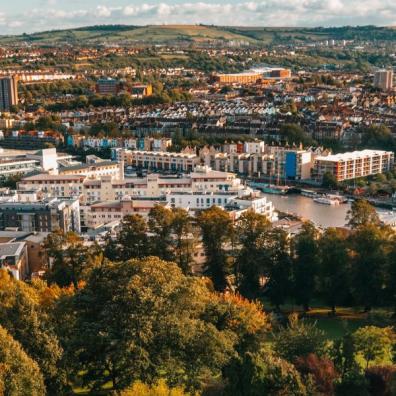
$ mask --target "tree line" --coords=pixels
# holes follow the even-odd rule
[[[292,237],[282,228],[273,228],[265,216],[249,211],[244,213],[235,223],[226,212],[216,206],[200,212],[194,220],[182,209],[169,209],[159,205],[150,211],[147,222],[139,215],[127,216],[121,224],[121,230],[116,238],[108,238],[104,250],[104,256],[113,261],[156,256],[164,260],[176,262],[185,274],[189,274],[194,260],[194,252],[204,252],[206,260],[201,271],[212,280],[214,289],[221,292],[228,290],[236,292],[249,299],[265,299],[278,310],[287,302],[293,302],[308,311],[313,300],[321,300],[335,315],[337,306],[361,307],[366,311],[382,306],[393,306],[396,310],[396,234],[390,227],[381,224],[377,212],[366,200],[354,201],[348,215],[349,229],[331,228],[321,231],[309,222],[303,224],[298,234]]]
[[[117,235],[107,239],[103,247],[95,244],[88,245],[76,234],[51,233],[44,244],[51,263],[44,280],[18,281],[4,270],[0,271],[0,389],[5,395],[69,395],[81,388],[90,394],[141,395],[222,395],[226,396],[291,395],[392,395],[396,388],[395,335],[392,327],[367,326],[330,341],[314,323],[291,315],[285,323],[263,309],[267,300],[280,309],[290,297],[307,310],[313,298],[322,298],[334,312],[338,304],[360,304],[367,309],[387,303],[393,307],[395,254],[394,233],[380,223],[375,211],[363,200],[353,205],[348,216],[350,230],[329,229],[322,233],[307,222],[296,236],[290,237],[283,229],[274,229],[263,216],[247,211],[235,222],[220,208],[212,207],[191,218],[185,210],[155,206],[146,219],[134,214],[125,218]],[[204,276],[193,275],[195,252],[205,251]]]

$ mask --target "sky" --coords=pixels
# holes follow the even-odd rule
[[[100,24],[126,24],[135,25],[158,24],[196,24],[200,23],[222,25],[249,26],[333,26],[374,24],[382,26],[389,25],[396,25],[396,0],[234,0],[175,0],[169,1],[155,0],[0,0],[0,34],[16,34]]]

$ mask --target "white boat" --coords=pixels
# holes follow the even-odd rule
[[[338,205],[340,204],[339,200],[333,198],[325,197],[316,197],[318,198],[314,198],[313,201],[320,204],[331,205]]]
[[[311,198],[314,198],[318,196],[318,194],[314,191],[313,190],[301,189],[301,195],[304,196]]]

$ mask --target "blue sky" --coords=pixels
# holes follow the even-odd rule
[[[0,0],[0,34],[28,33],[45,30],[101,24],[132,24],[136,25],[153,24],[193,24],[200,23],[224,25],[266,26],[331,26],[373,24],[380,25],[396,25],[396,0],[232,0],[175,0],[169,1],[155,0]]]

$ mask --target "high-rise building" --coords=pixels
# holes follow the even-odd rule
[[[4,77],[0,77],[0,111],[9,111],[11,106],[18,104],[18,95],[17,82],[18,80],[16,76],[8,76]]]
[[[374,86],[382,90],[383,91],[387,91],[392,90],[393,86],[393,70],[380,70],[375,72],[374,79]]]
[[[102,78],[97,81],[96,88],[96,92],[101,95],[115,95],[119,93],[120,89],[120,83],[118,80],[110,78]]]

